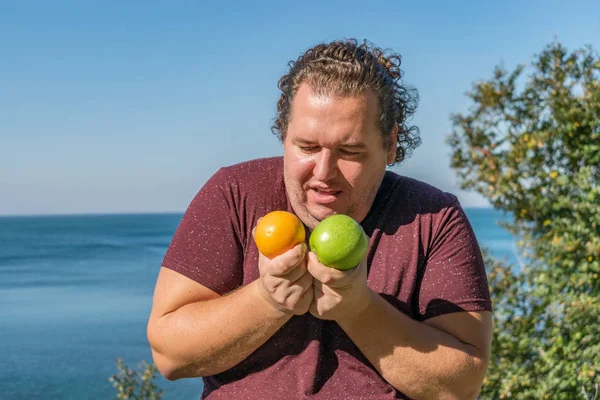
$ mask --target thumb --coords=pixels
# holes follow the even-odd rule
[[[262,219],[264,217],[260,217],[257,221],[255,226],[253,228],[251,232],[253,238],[255,239],[256,232],[256,228]]]

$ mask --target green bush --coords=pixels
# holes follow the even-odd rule
[[[116,400],[162,400],[163,390],[161,390],[154,384],[154,380],[157,370],[155,364],[149,364],[143,361],[138,365],[138,370],[129,369],[123,360],[119,358],[116,361],[118,373],[110,377],[109,380],[117,390]]]
[[[486,257],[489,270],[489,282],[495,310],[492,354],[489,371],[480,396],[487,399],[517,398],[522,399],[597,399],[600,369],[600,174],[600,58],[590,46],[570,52],[558,42],[552,42],[528,65],[519,65],[512,73],[498,66],[489,80],[475,83],[467,94],[471,105],[466,112],[452,116],[453,129],[448,141],[452,148],[452,167],[457,171],[462,187],[480,192],[496,208],[512,215],[512,221],[504,226],[518,238],[519,266]]]

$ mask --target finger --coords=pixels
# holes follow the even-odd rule
[[[282,292],[275,294],[275,298],[280,298],[283,305],[290,309],[294,309],[298,307],[306,311],[310,302],[312,299],[312,283],[313,279],[311,275],[305,272],[305,275],[297,281],[297,283],[287,287],[284,289],[282,286]],[[309,292],[308,300],[306,300],[306,292]]]
[[[313,298],[312,290],[307,290],[302,296],[299,301],[296,307],[295,314],[298,315],[302,315],[309,311]]]
[[[313,286],[312,284],[313,280],[312,276],[307,272],[302,279],[302,281],[305,279],[309,282],[302,282],[300,283],[305,286],[298,302],[295,308],[295,314],[300,315],[304,314],[309,311],[311,305],[313,301]]]
[[[321,316],[320,312],[318,310],[318,305],[321,300],[324,296],[324,294],[321,289],[317,284],[316,280],[313,285],[313,299],[309,309],[309,312],[314,316],[318,318],[322,317]]]
[[[302,264],[306,254],[306,243],[302,243],[295,246],[295,247],[272,259],[270,264],[269,273],[274,276],[283,277]]]
[[[313,285],[314,279],[306,270],[305,273],[293,284],[299,286],[302,288],[302,293],[304,293],[310,289]]]
[[[306,275],[308,275],[312,281],[313,277],[308,272],[306,264],[306,260],[302,260],[298,266],[291,270],[286,274],[279,278],[288,280],[291,284],[295,284]]]
[[[326,284],[330,284],[344,277],[344,272],[326,266],[319,262],[317,255],[313,252],[309,252],[307,259],[307,266],[308,270],[315,279],[321,282]]]
[[[333,298],[341,300],[342,299],[342,295],[338,289],[339,288],[332,287],[321,282],[315,279],[313,282],[313,285],[319,293],[319,296],[322,297],[324,296]]]
[[[313,279],[313,287],[320,292],[323,293],[323,283],[317,280]]]
[[[306,261],[302,260],[299,265],[291,269],[286,273],[282,275],[273,276],[278,279],[284,280],[290,284],[288,285],[293,285],[307,273]]]
[[[307,268],[314,278],[332,288],[342,289],[354,285],[357,281],[366,280],[367,276],[366,271],[366,259],[353,269],[347,270],[339,270],[325,266],[319,262],[316,254],[312,255],[309,253],[307,260]]]

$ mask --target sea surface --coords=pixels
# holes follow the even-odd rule
[[[115,360],[120,357],[133,369],[143,360],[152,361],[146,334],[146,325],[150,311],[153,289],[163,255],[181,218],[181,214],[121,214],[117,215],[0,217],[0,400],[73,399],[112,399],[117,394],[108,377],[117,373]],[[496,223],[507,218],[504,214],[487,208],[466,208],[467,213],[482,247],[486,247],[496,256],[514,262],[514,239]],[[164,390],[164,399],[199,399],[202,389],[201,379],[187,379],[171,382],[157,376],[157,385]]]

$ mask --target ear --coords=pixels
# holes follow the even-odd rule
[[[398,137],[398,125],[399,124],[395,123],[389,134],[391,136],[388,138],[387,159],[387,163],[388,165],[392,164],[395,160],[396,156],[396,152]]]

